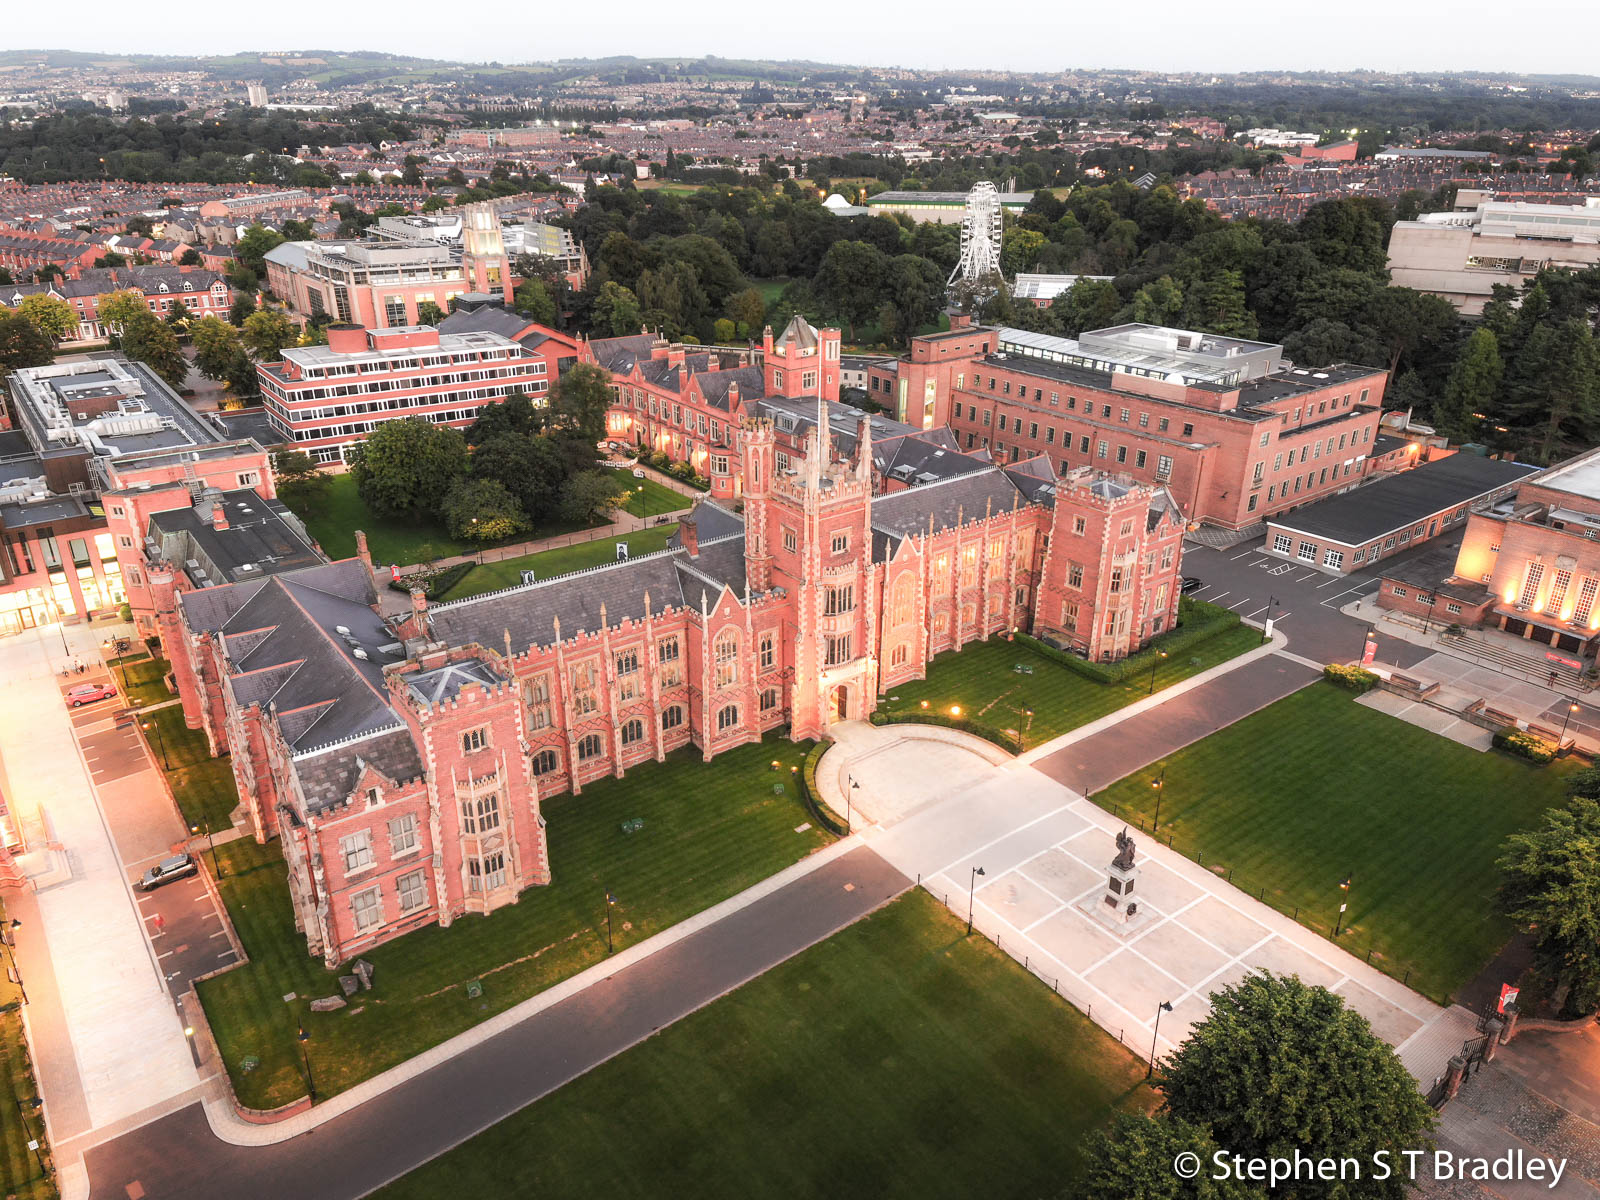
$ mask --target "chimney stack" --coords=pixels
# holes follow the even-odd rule
[[[697,524],[692,512],[680,520],[678,533],[682,545],[692,558],[697,557],[698,551]]]

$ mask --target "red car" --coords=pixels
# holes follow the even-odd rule
[[[117,695],[114,687],[108,684],[80,684],[70,689],[65,696],[70,707],[78,707],[85,704],[94,702]]]

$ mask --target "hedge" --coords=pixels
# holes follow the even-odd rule
[[[1187,651],[1200,643],[1240,624],[1240,615],[1227,609],[1183,596],[1180,601],[1178,626],[1154,639],[1146,649],[1116,662],[1093,662],[1021,632],[1014,635],[1015,640],[1043,656],[1099,683],[1114,684],[1151,667],[1152,661],[1158,659],[1163,652],[1170,657]]]
[[[1496,748],[1538,764],[1546,764],[1552,761],[1556,754],[1556,747],[1534,734],[1512,727],[1506,727],[1493,734],[1493,744]]]
[[[1324,667],[1324,677],[1333,684],[1357,693],[1366,693],[1379,683],[1379,676],[1359,666],[1338,664],[1329,664]]]
[[[935,725],[954,728],[981,738],[994,744],[1012,754],[1020,754],[1023,750],[1023,742],[1019,736],[993,726],[965,717],[956,717],[933,711],[912,711],[892,713],[880,711],[872,713],[869,719],[871,724],[878,726],[903,723]]]
[[[409,576],[403,579],[391,579],[389,585],[392,589],[408,594],[414,588],[420,588],[429,600],[434,600],[446,594],[477,565],[471,561],[453,564],[425,577]]]
[[[821,758],[832,745],[832,741],[821,741],[808,752],[804,760],[800,776],[800,789],[802,801],[816,823],[838,837],[848,834],[848,827],[822,800],[816,786],[816,771]]]

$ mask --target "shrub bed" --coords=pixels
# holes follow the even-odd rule
[[[1345,689],[1358,693],[1366,693],[1378,684],[1380,677],[1360,666],[1337,664],[1329,664],[1324,667],[1324,678]]]
[[[832,741],[822,741],[812,748],[805,757],[800,775],[802,800],[816,824],[839,837],[848,834],[848,826],[822,800],[816,784],[816,771],[821,758],[832,745]]]
[[[1023,749],[1022,739],[1014,734],[967,717],[957,717],[931,710],[891,713],[880,711],[874,712],[869,719],[872,724],[878,726],[901,723],[926,724],[954,728],[984,739],[1012,754],[1020,754]]]
[[[1493,734],[1493,745],[1502,751],[1538,764],[1549,764],[1555,757],[1556,747],[1534,734],[1514,727],[1506,727]]]
[[[438,599],[447,593],[469,573],[473,570],[476,564],[472,562],[463,562],[450,565],[439,570],[425,574],[418,573],[391,580],[389,585],[392,589],[408,594],[414,588],[420,588],[430,601]]]

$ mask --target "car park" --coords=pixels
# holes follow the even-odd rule
[[[196,874],[199,868],[190,854],[184,853],[164,859],[149,869],[142,875],[137,884],[138,889],[142,891],[150,891],[173,880]]]
[[[109,684],[86,683],[74,686],[66,693],[66,699],[69,706],[75,708],[85,704],[94,702],[117,695],[115,688]]]

